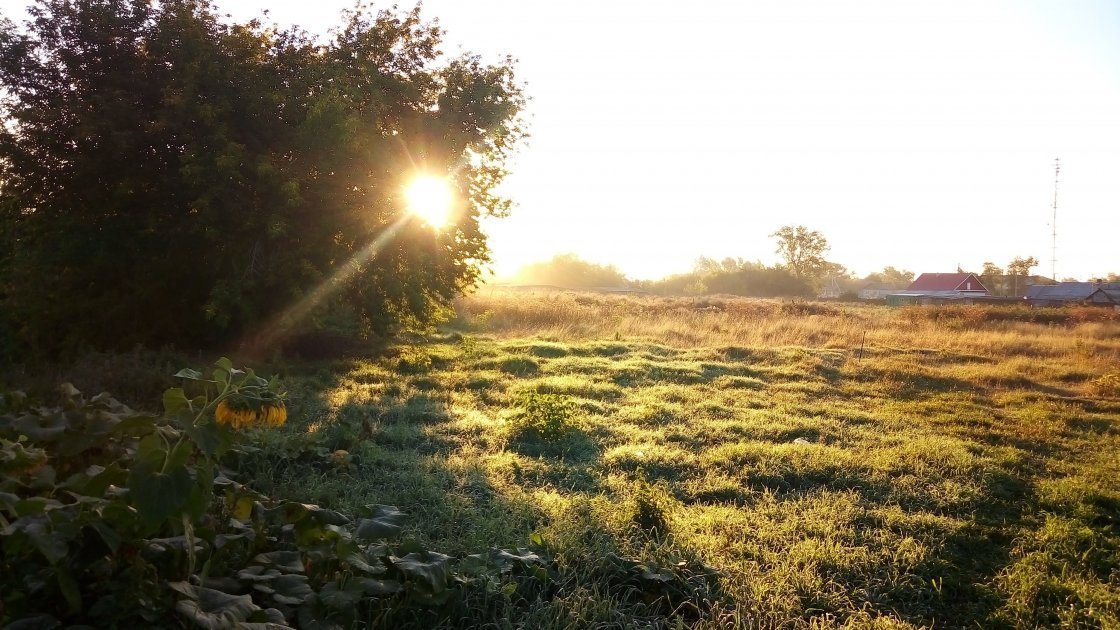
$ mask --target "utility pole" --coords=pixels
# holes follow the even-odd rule
[[[1055,166],[1054,191],[1052,206],[1053,217],[1052,218],[1052,255],[1051,259],[1052,267],[1052,280],[1057,283],[1056,270],[1056,246],[1057,240],[1056,221],[1058,202],[1058,189],[1060,169],[1060,158],[1055,158],[1054,162]]]

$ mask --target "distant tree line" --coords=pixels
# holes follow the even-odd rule
[[[619,270],[614,265],[601,265],[583,260],[574,254],[559,254],[550,260],[529,264],[518,271],[509,281],[515,283],[525,285],[547,285],[573,289],[614,288],[634,286],[632,282]]]
[[[787,225],[772,233],[781,262],[770,266],[761,262],[729,257],[718,260],[704,256],[699,258],[691,271],[656,280],[632,281],[614,266],[590,263],[573,254],[563,254],[552,259],[526,266],[512,280],[524,284],[546,284],[576,289],[615,287],[639,288],[660,295],[699,295],[722,294],[757,297],[814,297],[822,294],[822,289],[829,288],[836,298],[858,299],[860,289],[873,285],[892,290],[904,290],[914,281],[916,273],[886,265],[881,271],[858,277],[841,265],[827,260],[828,241],[820,232],[801,226]],[[1014,258],[1005,269],[986,261],[981,272],[976,274],[993,295],[1022,297],[1030,284],[1050,284],[1053,280],[1029,274],[1040,263],[1034,256]],[[1111,282],[1120,281],[1120,274],[1110,273],[1104,280]]]

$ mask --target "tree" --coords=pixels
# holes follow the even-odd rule
[[[1002,295],[1006,293],[1004,286],[1004,270],[990,261],[983,262],[983,267],[979,276],[984,285],[995,295]]]
[[[911,271],[897,269],[892,266],[885,266],[881,273],[882,281],[886,283],[903,286],[907,286],[911,284],[915,277],[915,273]]]
[[[524,101],[509,62],[489,66],[469,55],[445,60],[439,56],[440,29],[423,21],[418,13],[350,11],[332,41],[321,45],[302,32],[223,23],[209,0],[87,0],[38,0],[24,30],[6,21],[0,27],[0,86],[4,95],[0,131],[0,208],[0,240],[13,246],[0,262],[0,308],[24,324],[20,339],[30,345],[120,347],[138,343],[205,343],[241,339],[273,321],[312,327],[345,313],[355,328],[379,334],[430,320],[442,305],[476,281],[489,252],[478,218],[507,213],[510,203],[496,194],[506,159],[523,134],[519,121]],[[418,169],[448,175],[459,199],[455,224],[438,232],[406,216],[401,188]],[[302,322],[290,317],[294,303],[301,303]]]
[[[776,252],[784,259],[784,268],[788,269],[793,275],[799,278],[814,280],[821,278],[829,269],[828,263],[823,256],[830,247],[822,234],[815,230],[810,231],[804,226],[796,226],[786,225],[770,235],[778,240]]]
[[[629,286],[630,282],[621,271],[612,265],[601,265],[585,261],[573,254],[561,254],[547,261],[535,263],[525,266],[514,276],[519,283],[552,285],[575,289],[583,289],[603,287],[618,287]]]
[[[1019,297],[1020,277],[1025,278],[1030,275],[1030,269],[1039,264],[1039,262],[1035,257],[1031,256],[1026,258],[1016,257],[1007,267],[1007,274],[1011,277],[1013,285],[1012,292],[1012,297]]]

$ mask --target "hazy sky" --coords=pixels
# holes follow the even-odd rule
[[[447,29],[445,52],[471,50],[493,60],[507,53],[519,59],[518,76],[527,83],[531,140],[517,158],[505,190],[519,204],[512,217],[489,225],[497,272],[510,272],[525,263],[569,251],[643,278],[689,269],[699,255],[776,261],[771,233],[783,224],[803,224],[822,232],[833,246],[829,258],[862,274],[889,265],[921,272],[979,268],[986,259],[1004,265],[1015,256],[1033,255],[1044,262],[1035,272],[1050,274],[1054,157],[1063,160],[1058,202],[1057,275],[1082,277],[1120,270],[1120,5],[1116,0],[759,1],[691,2],[576,0],[427,0],[423,12]],[[268,8],[274,21],[325,33],[352,0],[219,0],[219,6],[241,19]],[[0,0],[8,15],[23,1]]]

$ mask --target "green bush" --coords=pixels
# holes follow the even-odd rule
[[[209,2],[151,2],[147,0],[94,0],[86,2],[39,2],[35,20],[0,22],[0,73],[4,90],[4,125],[0,126],[0,352],[65,352],[175,343],[189,346],[240,343],[268,351],[289,340],[305,355],[345,349],[339,340],[358,332],[382,336],[441,319],[445,305],[478,279],[489,248],[479,220],[506,212],[511,203],[496,192],[507,156],[523,135],[519,113],[525,102],[509,61],[488,65],[468,54],[448,58],[441,53],[442,29],[421,19],[420,9],[373,11],[363,3],[323,42],[298,28],[272,29],[267,18],[234,25]],[[446,176],[457,195],[455,221],[437,230],[411,217],[399,191],[418,171],[418,161],[434,176]]]
[[[576,411],[576,404],[571,396],[533,392],[526,392],[520,396],[520,409],[509,419],[511,431],[517,437],[528,439],[535,439],[547,442],[554,442],[563,439],[579,429],[579,423],[575,417]]]

